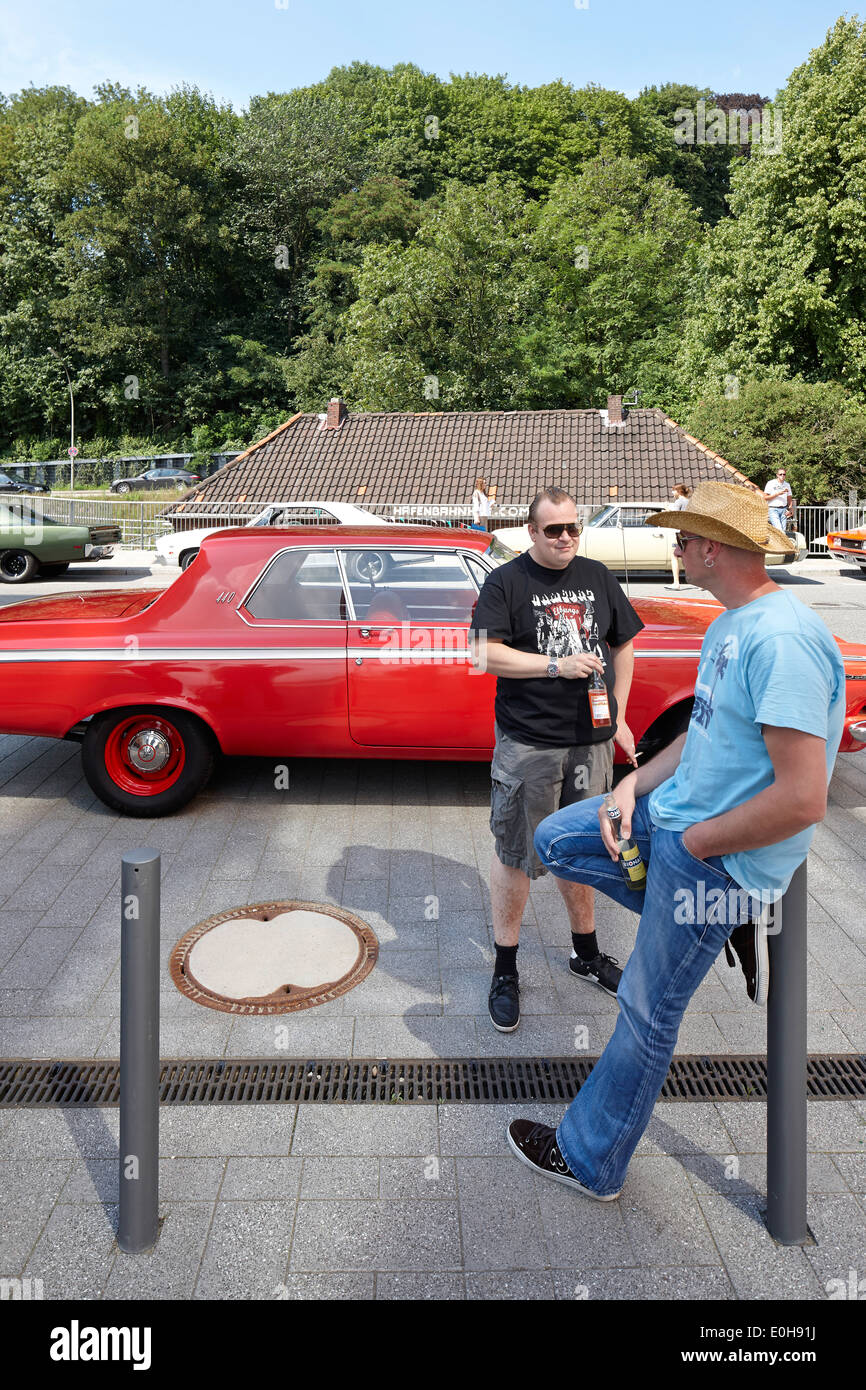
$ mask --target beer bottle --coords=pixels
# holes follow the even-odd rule
[[[647,872],[636,843],[633,838],[623,839],[621,832],[621,813],[611,796],[606,801],[607,811],[620,853],[618,862],[627,886],[634,891],[643,891],[646,885]]]
[[[607,688],[601,674],[595,669],[589,679],[588,690],[588,697],[591,721],[594,727],[602,727],[612,725],[609,700]]]

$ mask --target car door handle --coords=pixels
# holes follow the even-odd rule
[[[381,628],[373,629],[366,627],[359,628],[359,636],[364,639],[369,639],[378,633],[383,634],[390,634],[395,630],[393,626],[386,626]]]
[[[371,629],[367,627],[361,627],[359,633],[360,637],[368,640],[371,635]]]

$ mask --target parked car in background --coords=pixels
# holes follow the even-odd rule
[[[674,530],[646,525],[646,518],[653,513],[668,510],[669,503],[625,503],[613,502],[596,509],[585,522],[578,548],[579,555],[599,561],[614,572],[655,572],[671,574],[671,551],[675,536]],[[505,545],[517,553],[527,550],[532,543],[527,525],[516,527],[502,527],[492,533]],[[797,533],[792,537],[797,549],[790,554],[769,554],[766,558],[766,566],[789,564],[806,557],[808,547],[804,535]]]
[[[828,532],[826,538],[828,552],[856,563],[862,568],[866,568],[866,527],[857,529],[832,531]]]
[[[122,494],[132,491],[176,488],[180,490],[187,488],[202,480],[201,476],[186,470],[169,468],[153,468],[137,476],[114,480],[109,488],[111,492]]]
[[[23,583],[40,575],[46,578],[56,578],[67,571],[70,563],[103,559],[112,556],[114,545],[122,540],[121,528],[113,525],[67,525],[44,515],[38,505],[22,501],[0,502],[0,583]]]
[[[206,784],[216,755],[488,761],[493,751],[495,677],[471,666],[467,630],[481,584],[504,555],[485,533],[423,527],[347,526],[227,529],[205,538],[197,564],[166,588],[44,597],[0,608],[0,732],[81,740],[83,769],[91,788],[109,806],[126,814],[150,817],[178,811]],[[635,674],[629,704],[629,724],[646,756],[664,746],[689,725],[701,641],[709,624],[723,609],[716,601],[664,597],[633,600],[646,626],[635,638]],[[866,747],[866,645],[840,642],[849,682],[842,752]]]
[[[49,488],[41,483],[29,483],[18,477],[12,476],[0,470],[0,492],[11,493],[45,494],[49,492]]]
[[[245,527],[266,527],[314,524],[369,524],[388,525],[392,524],[350,503],[300,500],[292,502],[274,502],[264,507]],[[228,527],[237,526],[236,522],[228,521],[222,526],[212,526],[175,532],[161,537],[156,542],[156,564],[178,564],[184,571],[197,556],[204,538]]]

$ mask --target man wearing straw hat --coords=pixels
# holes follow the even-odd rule
[[[806,855],[816,824],[825,815],[827,788],[844,726],[845,676],[840,651],[822,620],[768,577],[763,556],[791,550],[793,542],[769,523],[762,493],[739,485],[710,481],[698,485],[685,508],[648,517],[649,525],[678,528],[676,546],[688,581],[708,589],[726,609],[708,627],[701,650],[689,731],[620,782],[615,795],[622,817],[622,837],[635,839],[647,869],[646,888],[638,893],[626,887],[603,796],[569,805],[541,822],[534,840],[539,857],[555,876],[590,885],[641,914],[635,945],[619,984],[617,1026],[601,1057],[556,1129],[524,1119],[511,1122],[507,1141],[517,1156],[535,1171],[602,1201],[619,1196],[629,1163],[665,1079],[684,1011],[729,936],[745,970],[751,998],[766,1000],[767,954],[759,906],[777,901]]]

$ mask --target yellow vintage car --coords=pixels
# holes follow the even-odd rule
[[[578,548],[579,555],[599,561],[615,572],[655,572],[670,573],[675,530],[646,525],[647,516],[669,509],[669,502],[612,502],[594,510],[585,521]],[[524,525],[515,527],[503,527],[493,531],[496,538],[516,553],[524,551],[531,545],[528,527]],[[786,565],[805,558],[808,546],[805,537],[799,532],[792,537],[797,548],[791,554],[769,554],[766,558],[766,566]]]

